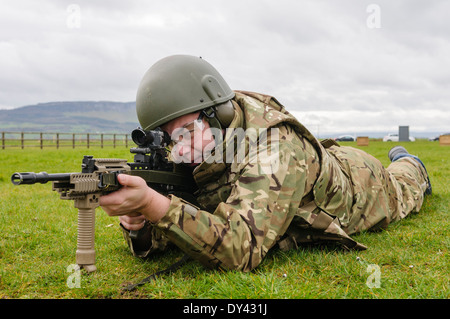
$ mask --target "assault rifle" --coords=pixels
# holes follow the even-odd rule
[[[117,179],[117,174],[128,174],[142,177],[150,187],[165,195],[174,194],[187,200],[194,200],[193,192],[197,188],[190,171],[187,167],[176,165],[168,160],[168,152],[167,147],[170,142],[170,136],[158,128],[152,131],[146,131],[139,128],[132,131],[132,139],[138,147],[129,149],[134,155],[134,163],[127,163],[126,159],[102,158],[95,159],[91,156],[83,156],[81,172],[52,174],[28,172],[24,173],[15,173],[11,176],[11,180],[14,185],[19,185],[52,182],[52,189],[60,194],[60,199],[74,200],[74,204],[78,211],[78,232],[76,256],[76,263],[88,272],[96,271],[95,260],[95,246],[94,242],[95,224],[95,210],[99,205],[99,197],[115,191],[121,187]],[[137,237],[137,231],[130,231],[130,237]]]

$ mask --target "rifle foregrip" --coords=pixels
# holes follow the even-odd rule
[[[81,267],[86,269],[86,271],[91,272],[96,270],[95,261],[95,210],[98,205],[98,197],[94,194],[89,194],[84,199],[75,199],[75,207],[78,208],[78,236],[77,240],[76,263]]]
[[[78,236],[77,241],[76,262],[79,266],[85,268],[89,272],[96,270],[95,263],[95,243],[94,239],[95,233],[95,208],[90,208],[86,209],[82,208],[78,208]]]

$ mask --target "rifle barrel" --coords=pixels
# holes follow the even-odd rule
[[[65,173],[49,174],[45,172],[36,173],[32,172],[26,172],[22,173],[14,173],[11,177],[11,181],[14,185],[29,184],[41,183],[43,184],[49,181],[69,181],[71,173]]]

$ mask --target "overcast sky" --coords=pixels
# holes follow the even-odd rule
[[[410,131],[448,132],[450,126],[450,1],[426,0],[365,1],[275,0],[202,0],[100,1],[0,0],[0,108],[10,108],[43,102],[89,100],[134,101],[138,85],[145,71],[158,60],[171,54],[188,54],[201,56],[216,67],[233,89],[249,90],[273,95],[316,134],[339,131],[346,134],[362,131],[396,132],[399,125],[410,125]]]

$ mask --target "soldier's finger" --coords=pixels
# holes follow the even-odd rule
[[[137,176],[133,176],[125,174],[119,174],[117,177],[120,184],[124,186],[134,187],[138,187],[142,185],[143,180],[141,177]]]

